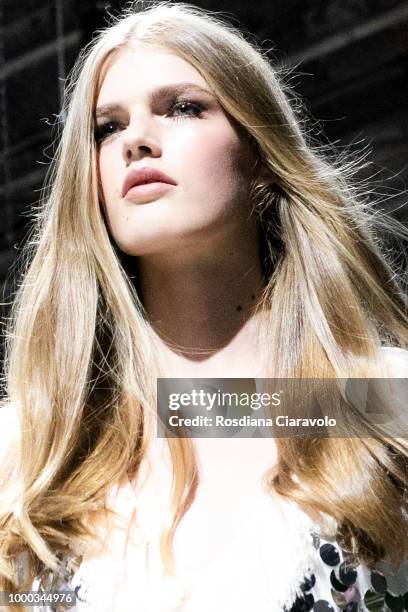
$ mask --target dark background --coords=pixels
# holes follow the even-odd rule
[[[404,191],[407,176],[408,126],[406,115],[408,36],[408,3],[397,0],[262,0],[255,2],[208,0],[190,3],[232,15],[234,23],[240,23],[260,40],[264,49],[277,49],[270,56],[280,63],[296,67],[290,81],[298,94],[302,96],[311,119],[324,141],[334,142],[340,148],[351,142],[371,145],[370,159],[375,163],[370,172],[378,172],[377,178],[391,196],[383,205],[398,211],[392,213],[404,221],[408,220]],[[107,10],[115,15],[123,3],[81,0],[0,0],[0,114],[1,118],[0,231],[0,279],[3,301],[9,299],[13,286],[11,269],[27,234],[29,219],[33,212],[52,152],[53,124],[60,109],[61,87],[80,49],[92,36],[93,31],[107,23]]]

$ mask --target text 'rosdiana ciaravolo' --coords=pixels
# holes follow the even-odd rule
[[[187,392],[181,393],[170,393],[168,397],[168,407],[171,412],[168,417],[168,424],[172,427],[280,427],[336,427],[336,419],[325,416],[320,417],[294,418],[284,414],[266,417],[255,414],[247,414],[239,416],[225,416],[225,414],[212,414],[221,408],[234,410],[245,408],[255,412],[272,407],[277,408],[282,405],[282,392],[266,393],[236,393],[216,391],[211,393],[198,389]],[[191,415],[185,416],[186,409],[190,412],[191,408]],[[204,410],[207,414],[197,413]],[[181,411],[182,415],[177,412]]]

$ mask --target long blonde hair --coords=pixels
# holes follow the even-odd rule
[[[23,425],[15,458],[3,475],[0,511],[0,591],[22,588],[17,579],[17,554],[25,552],[28,559],[28,582],[42,569],[59,570],[58,552],[70,553],[78,544],[99,540],[94,521],[108,516],[107,497],[112,485],[136,475],[150,436],[149,408],[154,404],[157,363],[151,346],[149,322],[138,296],[109,237],[98,198],[97,165],[93,112],[102,68],[109,55],[134,40],[172,51],[201,72],[226,112],[240,125],[256,151],[263,172],[252,190],[263,242],[267,285],[258,306],[268,320],[265,344],[271,357],[269,376],[323,377],[362,377],[381,372],[381,344],[408,347],[407,307],[402,285],[380,250],[378,234],[379,212],[370,205],[367,195],[350,186],[348,175],[353,167],[340,158],[329,160],[328,153],[312,143],[305,127],[290,104],[281,79],[257,44],[219,17],[185,3],[159,2],[144,10],[129,9],[113,25],[102,30],[81,53],[66,88],[65,123],[26,255],[27,264],[15,301],[7,343],[7,402],[15,405]],[[356,439],[278,439],[279,459],[270,486],[312,513],[326,513],[338,520],[340,537],[368,562],[388,555],[398,560],[408,551],[406,522],[408,442],[379,436]],[[163,539],[163,555],[171,565],[171,542],[174,530],[191,501],[198,477],[191,447],[184,439],[170,441],[174,467],[172,508],[173,520]],[[403,227],[386,220],[379,224],[404,236]]]

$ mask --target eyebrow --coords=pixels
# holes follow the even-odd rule
[[[195,92],[207,94],[213,97],[213,94],[208,90],[196,84],[187,82],[172,85],[162,86],[152,91],[150,97],[151,103],[155,103],[161,99],[176,95],[179,95],[188,92]],[[123,111],[122,105],[115,103],[107,103],[96,108],[95,117],[105,116],[111,113]]]

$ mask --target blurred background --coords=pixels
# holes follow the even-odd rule
[[[406,115],[408,64],[408,3],[400,0],[265,0],[249,1],[207,0],[190,3],[224,14],[256,36],[264,49],[276,49],[269,54],[277,64],[295,68],[290,81],[297,94],[303,97],[308,114],[324,142],[330,141],[340,148],[351,142],[370,145],[371,170],[391,196],[383,202],[400,220],[408,221],[404,191],[407,177],[408,123]],[[0,0],[0,113],[1,117],[0,234],[0,280],[3,302],[8,301],[13,285],[13,264],[23,244],[53,150],[53,125],[60,110],[63,85],[81,47],[91,39],[95,30],[106,25],[110,13],[116,15],[125,2],[107,2],[91,0]]]

